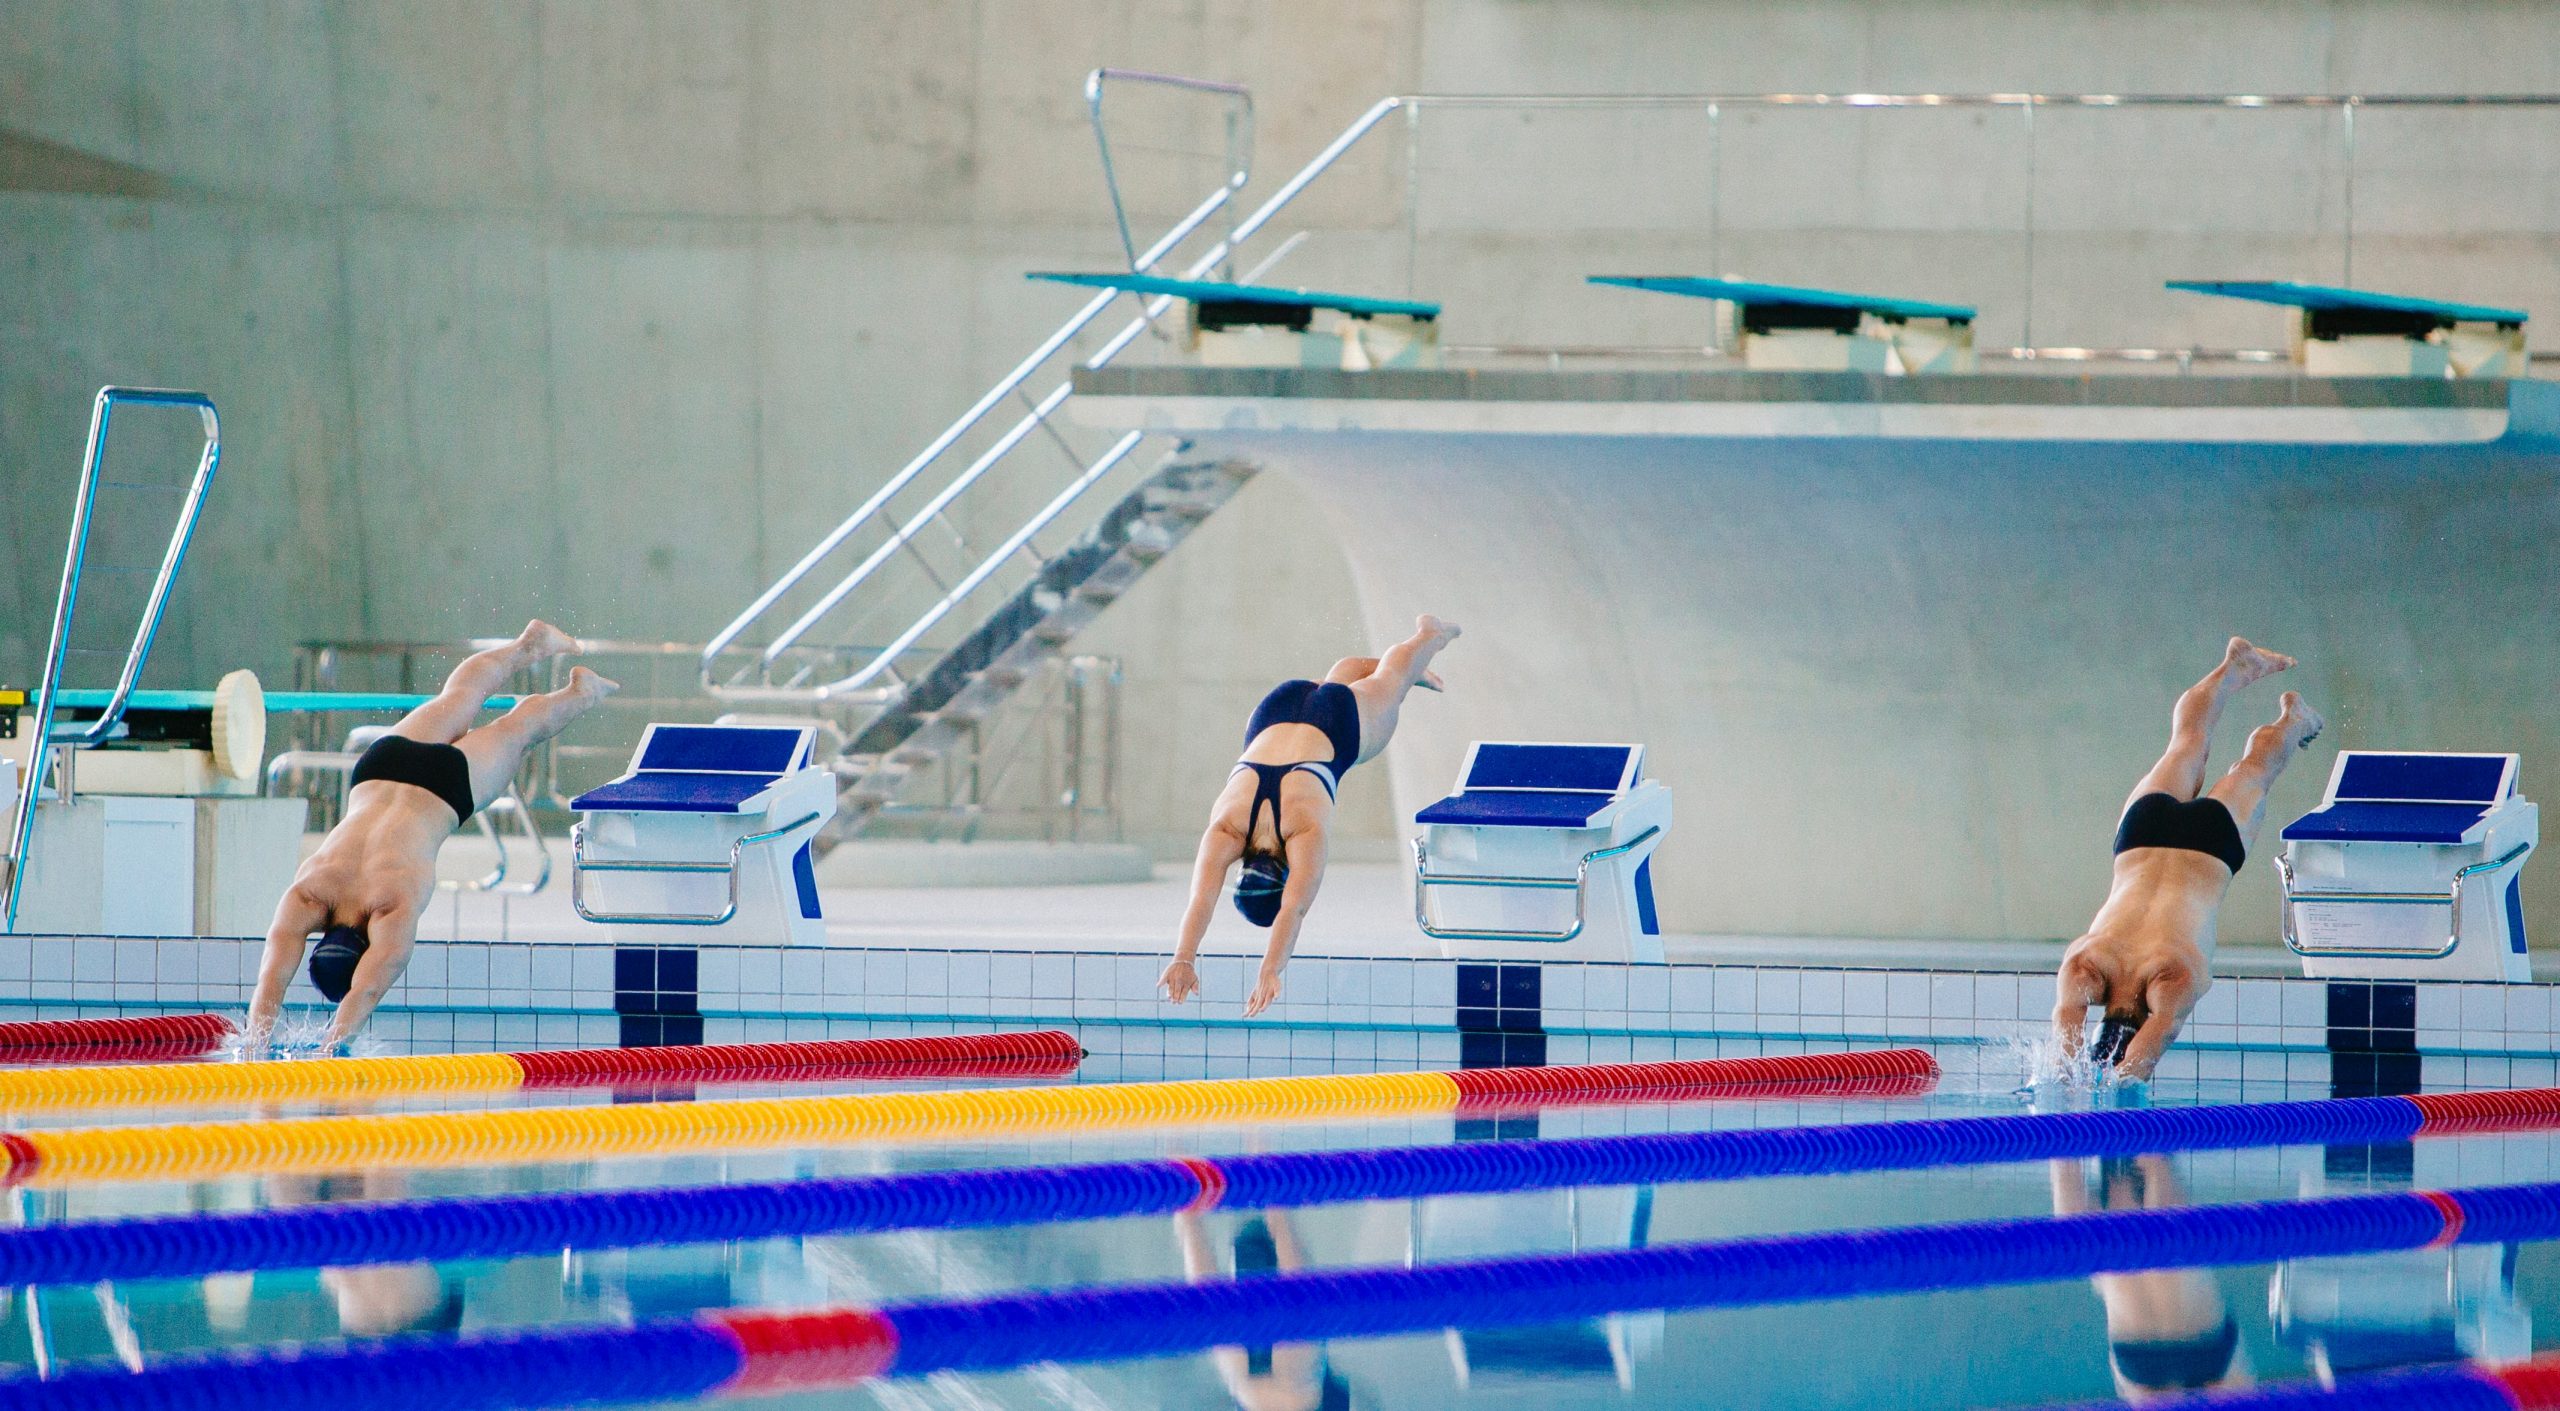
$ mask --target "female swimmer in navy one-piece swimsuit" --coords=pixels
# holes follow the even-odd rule
[[[1264,697],[1249,719],[1244,750],[1213,807],[1199,850],[1175,956],[1163,974],[1159,988],[1177,1004],[1197,992],[1196,954],[1230,870],[1243,866],[1232,896],[1238,912],[1271,935],[1244,1013],[1258,1015],[1280,994],[1284,969],[1324,873],[1328,832],[1342,775],[1381,752],[1395,729],[1400,707],[1412,687],[1441,688],[1428,664],[1461,630],[1428,614],[1418,619],[1415,634],[1378,657],[1337,661],[1323,681],[1284,681]]]

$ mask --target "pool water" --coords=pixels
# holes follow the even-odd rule
[[[2098,1206],[2194,1204],[2554,1179],[2560,1134],[2454,1136],[2386,1146],[2257,1148],[2109,1162],[2019,1163],[1838,1176],[1523,1192],[1013,1227],[865,1234],[7,1291],[0,1359],[13,1367],[153,1361],[188,1351],[391,1333],[613,1324],[717,1308],[870,1305],[1078,1285],[1235,1278],[1261,1268],[1391,1266],[1792,1233],[2054,1214]],[[2549,1346],[2560,1319],[2560,1274],[2549,1246],[2477,1246],[2118,1279],[2104,1293],[2089,1280],[1778,1307],[1621,1315],[1529,1329],[1468,1329],[966,1376],[942,1374],[752,1403],[812,1407],[1652,1407],[2013,1406],[2118,1395],[2110,1338],[2139,1345],[2195,1344],[2230,1319],[2241,1382]],[[1489,1141],[2016,1113],[2089,1098],[2019,1092],[2016,1065],[1998,1049],[1954,1045],[1941,1052],[1949,1076],[1929,1095],[1571,1107],[1527,1115],[1119,1131],[1028,1139],[489,1167],[75,1186],[12,1192],[18,1219],[48,1224],[142,1214],[509,1192],[656,1186],[977,1166]],[[1261,1058],[1090,1058],[1073,1081],[1443,1066],[1401,1058],[1299,1057],[1296,1044]],[[513,1094],[463,1100],[408,1099],[362,1110],[882,1089],[880,1083]],[[2143,1097],[2157,1105],[2331,1097],[2327,1085],[2162,1084]],[[240,1111],[129,1109],[23,1117],[19,1125],[219,1119]]]

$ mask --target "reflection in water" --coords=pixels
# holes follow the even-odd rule
[[[333,1301],[342,1333],[351,1337],[375,1337],[408,1332],[453,1332],[461,1329],[465,1303],[459,1286],[450,1290],[432,1262],[411,1263],[321,1268],[318,1279]],[[265,1183],[266,1200],[275,1208],[355,1201],[375,1202],[402,1198],[409,1190],[404,1172],[378,1170],[330,1177],[273,1177]],[[219,1295],[208,1281],[208,1302]]]
[[[2091,1280],[2105,1307],[2111,1368],[2121,1396],[2137,1402],[2209,1388],[2250,1386],[2250,1371],[2240,1351],[2237,1325],[2214,1277],[2203,1269],[2095,1275]],[[2150,1155],[2128,1159],[2110,1158],[2095,1164],[2098,1191],[2092,1199],[2089,1162],[2057,1159],[2049,1167],[2055,1212],[2059,1215],[2081,1214],[2096,1209],[2163,1209],[2189,1203],[2166,1156]]]
[[[1654,1188],[1644,1187],[1572,1188],[1518,1192],[1497,1196],[1446,1196],[1415,1202],[1409,1234],[1409,1259],[1417,1265],[1543,1253],[1580,1253],[1646,1247],[1651,1237]],[[1526,1327],[1446,1330],[1445,1341],[1458,1386],[1472,1390],[1533,1381],[1549,1385],[1568,1380],[1597,1381],[1623,1391],[1633,1390],[1635,1365],[1659,1355],[1666,1315],[1655,1310]]]
[[[1235,1403],[1248,1411],[1345,1411],[1352,1405],[1351,1388],[1331,1367],[1322,1343],[1280,1343],[1254,1347],[1220,1347],[1211,1350],[1210,1359]],[[1230,1241],[1233,1277],[1240,1278],[1303,1269],[1308,1262],[1287,1211],[1275,1208],[1246,1218]],[[1199,1213],[1184,1210],[1172,1218],[1186,1276],[1195,1283],[1220,1278],[1219,1262]]]

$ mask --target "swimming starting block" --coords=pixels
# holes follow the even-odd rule
[[[811,763],[815,731],[808,727],[654,724],[646,729],[625,775],[570,801],[582,818],[571,830],[572,904],[580,918],[614,927],[617,938],[655,943],[647,928],[674,926],[728,928],[744,938],[821,945],[825,934],[809,844],[837,810],[833,772]]]
[[[1753,370],[1842,371],[1894,374],[1973,372],[1976,368],[1972,325],[1977,312],[1973,307],[1820,289],[1686,276],[1589,276],[1590,283],[1721,302],[1718,343],[1738,349],[1746,367]]]
[[[1433,368],[1439,366],[1438,304],[1281,287],[1185,279],[1130,273],[1033,272],[1032,280],[1118,290],[1142,297],[1161,296],[1182,300],[1188,310],[1185,350],[1206,366],[1311,366],[1361,372],[1379,368]]]
[[[2298,311],[2292,344],[2295,361],[2312,375],[2516,378],[2526,376],[2525,311],[2421,299],[2285,281],[2176,281],[2166,283],[2170,289],[2289,307]]]
[[[2312,978],[2431,978],[2521,982],[2531,979],[2519,885],[2520,867],[2538,843],[2538,809],[2517,793],[2519,755],[2345,751],[2336,760],[2321,807],[2285,826],[2276,865],[2281,883],[2280,935]]]
[[[1451,956],[1658,962],[1663,958],[1648,861],[1673,819],[1669,788],[1643,776],[1644,747],[1629,745],[1476,742],[1469,749],[1455,793],[1415,815],[1425,833],[1413,840],[1415,916],[1418,926]]]

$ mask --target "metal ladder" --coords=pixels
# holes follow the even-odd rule
[[[846,746],[829,761],[840,779],[840,807],[825,844],[855,833],[893,803],[905,781],[943,755],[1238,490],[1253,471],[1238,464],[1174,454],[1076,530],[1070,514],[1141,445],[1145,432],[1124,432],[1097,452],[1074,444],[1059,412],[1072,395],[1071,368],[1107,366],[1146,334],[1173,301],[1163,296],[1143,299],[1137,315],[1081,358],[1069,350],[1121,294],[1104,290],[1086,303],[716,635],[703,653],[700,686],[715,699],[749,710],[799,709],[844,718]],[[1148,272],[1167,260],[1223,211],[1225,230],[1182,269],[1186,279],[1233,272],[1235,254],[1317,171],[1311,168],[1242,220],[1233,209],[1250,177],[1251,96],[1241,85],[1104,68],[1088,76],[1085,98],[1130,269]],[[1106,88],[1134,83],[1205,95],[1220,103],[1225,119],[1227,178],[1150,245],[1135,247],[1103,117]],[[901,600],[931,599],[847,676],[813,680],[805,643],[823,627],[842,634],[875,630],[874,616]],[[961,527],[959,510],[1027,490],[1050,497],[992,547],[980,551]],[[1022,407],[1020,417],[960,465],[962,444],[1009,401]],[[1062,453],[1066,474],[1024,469],[1020,452],[1035,442]],[[1240,277],[1249,283],[1297,247],[1293,236]],[[939,478],[939,486],[912,512],[894,508],[909,491],[921,494]],[[954,549],[963,567],[948,572],[932,555]],[[1065,547],[1042,550],[1040,535],[1073,535]],[[1058,379],[1036,397],[1031,390],[1046,372]],[[815,592],[830,567],[840,570],[833,584]]]
[[[96,394],[47,654],[32,706],[27,763],[18,781],[17,800],[0,865],[6,872],[5,900],[0,900],[0,931],[14,931],[34,833],[38,798],[48,771],[56,778],[56,798],[68,801],[73,789],[75,752],[114,738],[147,659],[220,459],[220,426],[214,403],[200,392],[108,386]],[[103,478],[114,410],[121,405],[194,409],[201,422],[203,438],[200,456],[127,647],[73,647],[75,614],[84,581],[91,577],[137,576],[154,570],[150,563],[88,563],[90,532],[104,494],[152,501],[181,492],[178,484]],[[97,720],[55,728],[55,702],[70,656],[111,657],[122,656],[116,683]]]

